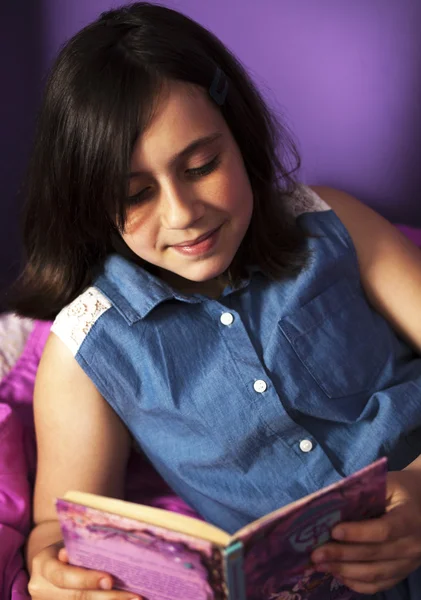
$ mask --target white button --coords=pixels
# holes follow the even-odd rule
[[[306,453],[311,451],[313,447],[313,445],[311,441],[307,439],[301,441],[299,446],[301,451]]]
[[[230,313],[229,312],[225,312],[220,316],[220,320],[222,324],[228,326],[232,324],[234,320],[234,316]]]
[[[259,393],[263,393],[267,389],[267,385],[265,381],[263,380],[256,380],[253,386],[255,391]]]

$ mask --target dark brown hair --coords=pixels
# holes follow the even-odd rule
[[[268,277],[279,278],[297,273],[306,263],[308,256],[305,243],[306,234],[294,225],[283,206],[282,198],[296,191],[297,183],[293,176],[300,168],[300,157],[288,131],[269,109],[242,65],[213,34],[181,13],[160,5],[138,2],[105,13],[73,37],[61,50],[48,78],[25,188],[26,201],[23,227],[26,263],[14,291],[11,308],[23,315],[44,319],[51,319],[93,281],[98,268],[109,253],[125,251],[118,232],[124,225],[128,188],[127,175],[134,144],[150,122],[155,100],[166,81],[178,80],[208,89],[219,66],[228,82],[228,93],[220,110],[242,154],[254,196],[254,207],[251,223],[227,275],[234,284],[242,276],[247,265],[257,265]]]

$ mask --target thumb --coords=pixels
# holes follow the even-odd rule
[[[64,563],[68,563],[69,561],[67,550],[63,547],[64,548],[61,548],[58,554],[58,558],[60,561]]]

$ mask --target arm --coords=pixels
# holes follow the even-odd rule
[[[341,543],[329,544],[313,553],[313,560],[317,563],[322,562],[320,569],[341,577],[350,588],[360,593],[371,594],[391,588],[421,565],[421,456],[400,472],[388,473],[387,514],[378,519],[356,523],[342,524],[333,530],[333,537]],[[329,204],[346,227],[354,243],[359,264],[361,281],[370,304],[389,321],[399,335],[421,354],[421,251],[389,222],[374,211],[346,193],[332,188],[313,186],[313,190]]]
[[[125,473],[129,450],[129,434],[120,420],[103,398],[60,339],[52,333],[47,342],[40,364],[36,379],[34,399],[34,410],[38,452],[36,481],[34,497],[34,528],[30,535],[27,546],[27,566],[32,575],[29,589],[36,598],[50,597],[52,583],[56,584],[54,572],[58,572],[57,554],[60,547],[61,535],[53,501],[70,489],[77,489],[89,492],[116,497],[123,497]],[[86,572],[66,565],[70,576],[61,588],[74,587],[67,582],[76,582],[77,577],[84,576],[84,585],[97,589],[101,574],[89,572],[90,581],[86,583]],[[56,598],[61,598],[57,589]]]
[[[345,226],[353,241],[359,262],[361,281],[365,292],[372,306],[387,319],[399,334],[421,354],[421,319],[420,315],[421,297],[421,250],[388,221],[373,210],[345,192],[322,186],[310,186],[316,193],[329,204]]]
[[[352,196],[342,191],[322,186],[310,186],[314,191],[329,204],[348,230],[355,246],[359,263],[361,280],[365,292],[372,306],[387,319],[395,329],[417,352],[421,354],[421,250],[387,220]],[[421,456],[405,468],[409,470],[419,470],[421,486]]]

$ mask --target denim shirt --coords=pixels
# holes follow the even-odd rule
[[[340,479],[382,456],[388,456],[391,471],[402,469],[421,454],[421,358],[394,331],[388,322],[368,304],[361,284],[356,253],[350,236],[336,214],[307,188],[307,210],[297,217],[297,224],[315,236],[306,241],[313,254],[310,263],[298,276],[272,282],[255,268],[239,289],[226,288],[221,297],[213,299],[199,295],[185,296],[138,266],[117,255],[109,256],[95,284],[59,314],[52,328],[72,350],[76,360],[129,429],[138,444],[173,490],[209,521],[231,533],[260,516]],[[406,598],[406,594],[386,597]]]

